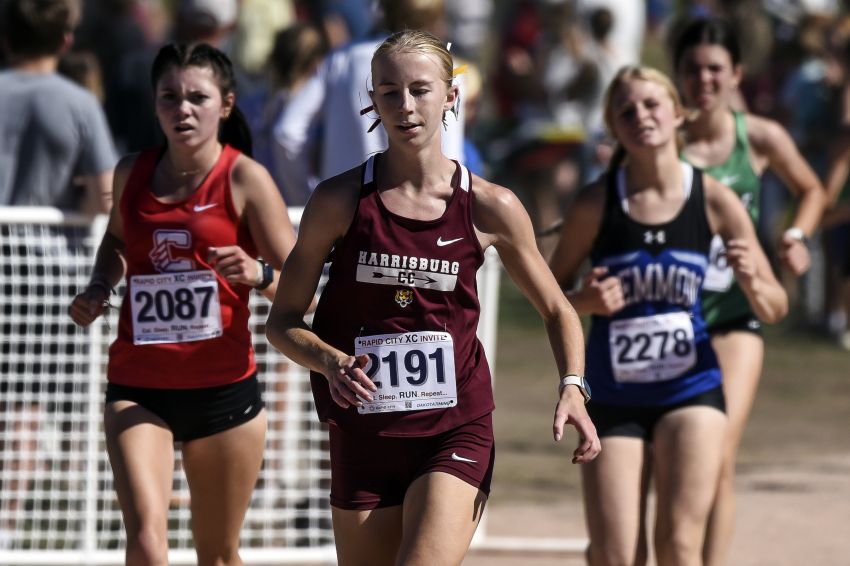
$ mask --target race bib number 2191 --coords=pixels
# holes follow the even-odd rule
[[[425,331],[357,337],[355,341],[355,355],[368,355],[369,363],[363,370],[378,388],[373,394],[374,402],[366,402],[357,410],[361,413],[378,413],[452,407],[457,404],[456,381],[453,342],[450,333]]]

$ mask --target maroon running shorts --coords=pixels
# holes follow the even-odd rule
[[[402,505],[408,487],[420,476],[434,472],[444,472],[459,478],[489,495],[495,454],[491,413],[473,421],[438,435],[423,437],[399,437],[361,436],[344,432],[334,425],[330,425],[331,492],[330,501],[333,506],[345,510],[365,510]]]

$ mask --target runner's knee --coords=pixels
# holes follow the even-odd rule
[[[127,549],[126,554],[127,566],[168,566],[168,542],[165,530],[149,525],[143,525],[136,532],[127,532]]]

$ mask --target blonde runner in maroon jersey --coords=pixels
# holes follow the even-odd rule
[[[380,45],[373,59],[371,100],[389,139],[389,149],[361,166],[320,183],[305,208],[296,245],[287,260],[266,328],[270,343],[310,370],[319,415],[330,424],[332,514],[338,563],[380,565],[460,564],[476,529],[489,492],[489,476],[493,466],[492,393],[483,350],[475,337],[479,308],[474,275],[488,246],[497,249],[507,271],[541,314],[550,337],[560,383],[552,430],[557,442],[569,423],[580,433],[573,463],[589,462],[599,453],[599,440],[585,408],[581,324],[537,251],[528,215],[510,190],[469,174],[441,152],[442,119],[458,102],[458,87],[452,83],[453,64],[445,45],[427,32],[409,30],[395,34]],[[303,321],[327,258],[332,264],[328,283],[311,328]]]
[[[374,164],[384,158],[381,153],[364,163],[362,187],[358,207],[349,230],[333,251],[329,282],[323,292],[314,320],[314,331],[332,346],[370,357],[364,371],[380,384],[373,403],[342,409],[331,400],[325,378],[315,371],[311,376],[319,417],[351,433],[390,436],[427,436],[443,432],[491,412],[494,408],[489,371],[482,346],[476,335],[480,310],[476,287],[476,273],[485,258],[471,222],[469,171],[458,164],[452,183],[453,193],[441,218],[426,221],[404,218],[386,209],[374,181]]]

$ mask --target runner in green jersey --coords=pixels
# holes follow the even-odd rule
[[[743,322],[748,325],[748,329],[755,330],[759,329],[759,321],[753,314],[746,297],[735,280],[731,267],[727,265],[722,240],[715,238],[712,242],[709,267],[704,285],[703,302],[703,315],[711,332],[730,324],[737,325]],[[704,172],[730,187],[738,194],[750,215],[754,224],[758,223],[760,194],[760,179],[750,162],[750,145],[746,128],[746,115],[741,112],[734,112],[735,141],[733,151],[724,162],[716,165],[706,165]],[[685,158],[689,157],[686,150]]]
[[[696,113],[685,125],[686,144],[682,153],[686,159],[734,189],[746,204],[754,221],[758,217],[759,177],[767,168],[774,172],[797,198],[797,206],[792,225],[785,231],[777,252],[787,270],[798,277],[808,269],[810,260],[805,238],[817,227],[825,202],[825,193],[817,177],[801,155],[786,130],[776,122],[749,114],[733,112],[732,106],[742,74],[738,44],[729,26],[718,20],[700,19],[692,22],[682,30],[675,45],[674,62],[679,84],[687,105]],[[731,275],[723,272],[724,255],[719,248],[713,252],[713,269],[706,279],[706,287],[714,291],[704,297],[704,314],[721,369],[729,419],[724,449],[724,463],[703,549],[704,563],[709,566],[725,564],[734,524],[734,476],[736,452],[755,396],[762,367],[764,347],[759,331],[760,323],[752,313]]]

